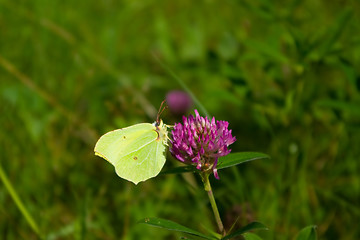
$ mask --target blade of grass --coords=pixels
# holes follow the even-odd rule
[[[336,42],[337,42],[348,25],[347,23],[351,20],[352,14],[352,10],[348,8],[345,8],[339,15],[336,20],[331,26],[328,30],[326,38],[321,41],[320,51],[320,55],[322,59],[328,52],[329,52]]]
[[[10,182],[5,173],[3,170],[2,165],[0,165],[0,178],[3,183],[4,183],[5,187],[8,191],[13,200],[20,211],[23,215],[30,226],[37,235],[41,238],[41,233],[38,226],[30,214],[27,210],[25,206],[21,200],[19,196]]]

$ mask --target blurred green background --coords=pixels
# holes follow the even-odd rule
[[[220,180],[211,179],[224,224],[228,227],[239,216],[242,225],[254,220],[264,223],[270,230],[259,234],[266,239],[293,239],[300,229],[311,224],[318,225],[319,239],[360,239],[358,224],[360,219],[360,163],[360,2],[347,0],[311,0],[271,1],[267,0],[183,1],[146,0],[142,1],[58,1],[18,1],[0,0],[0,164],[19,197],[47,239],[178,239],[180,235],[161,229],[136,224],[137,220],[146,217],[166,218],[201,231],[209,227],[216,229],[206,194],[202,188],[200,179],[191,175],[163,175],[136,186],[117,177],[112,166],[92,153],[97,138],[108,131],[141,122],[153,122],[159,105],[169,91],[183,88],[157,60],[156,56],[177,74],[211,115],[220,120],[228,120],[237,140],[232,146],[232,151],[256,151],[270,154],[271,160],[257,161],[220,171]],[[0,186],[0,239],[39,239],[1,181]],[[172,124],[178,119],[168,111],[162,116],[166,124]],[[165,170],[175,166],[177,162],[169,155]]]

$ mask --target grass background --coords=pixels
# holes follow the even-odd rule
[[[360,127],[360,3],[354,0],[310,0],[274,1],[262,0],[152,1],[58,1],[16,1],[0,0],[0,166],[46,239],[174,239],[180,236],[165,230],[135,224],[138,219],[151,216],[166,218],[201,231],[209,227],[216,229],[206,195],[198,178],[191,175],[167,175],[158,177],[136,186],[117,177],[112,166],[93,154],[93,148],[98,137],[107,131],[141,122],[153,122],[157,109],[168,91],[181,88],[180,84],[154,59],[155,54],[176,73],[205,107],[207,111],[218,119],[229,121],[237,140],[232,147],[233,151],[257,151],[269,154],[272,160],[257,161],[220,171],[220,181],[212,180],[214,190],[224,222],[227,227],[240,215],[240,225],[256,220],[266,224],[270,230],[259,234],[266,239],[292,239],[301,228],[311,224],[317,224],[319,239],[359,239],[360,201],[359,157]],[[0,182],[0,239],[39,239],[19,210],[4,184]],[[173,124],[177,119],[168,112],[163,115],[164,123]],[[169,169],[178,163],[169,156],[165,168]]]

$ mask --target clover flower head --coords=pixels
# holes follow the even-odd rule
[[[197,169],[204,171],[212,170],[216,178],[219,179],[216,166],[217,166],[218,158],[228,154],[232,151],[227,147],[236,141],[236,138],[232,136],[231,130],[228,129],[229,122],[225,121],[215,121],[214,117],[210,120],[206,117],[201,117],[196,109],[195,112],[195,118],[192,114],[187,118],[183,115],[183,123],[176,123],[172,131],[172,139],[170,139],[171,146],[170,147],[170,151],[173,156],[180,161],[186,164],[196,165]]]

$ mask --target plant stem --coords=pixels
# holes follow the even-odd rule
[[[215,199],[212,190],[209,179],[209,173],[202,173],[201,175],[204,185],[205,191],[207,191],[210,202],[215,218],[217,224],[220,232],[223,235],[221,236],[225,236],[226,233],[220,216]]]

